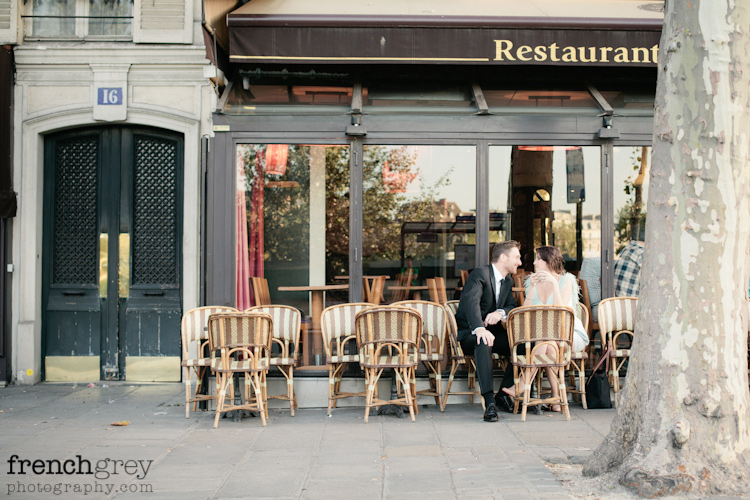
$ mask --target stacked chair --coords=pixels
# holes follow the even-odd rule
[[[193,309],[185,313],[181,321],[182,355],[181,365],[185,370],[184,374],[186,389],[186,418],[189,418],[190,404],[193,403],[194,412],[197,408],[198,402],[215,400],[217,396],[207,393],[203,394],[203,383],[208,374],[205,370],[210,370],[211,364],[211,359],[208,352],[208,320],[211,315],[217,313],[240,312],[236,309],[231,307],[217,306],[208,306]],[[197,384],[195,392],[191,393],[191,378],[194,373],[197,378]]]
[[[421,316],[423,328],[419,345],[419,360],[427,369],[429,376],[430,388],[422,391],[418,391],[417,395],[433,396],[437,405],[444,412],[444,408],[441,375],[442,362],[445,358],[445,341],[447,325],[447,313],[441,305],[432,302],[417,300],[409,300],[395,303],[394,306],[404,306],[418,311]],[[416,379],[411,382],[416,385]]]
[[[294,416],[294,411],[297,407],[296,397],[294,391],[294,369],[298,357],[301,322],[301,314],[299,310],[290,306],[282,305],[253,306],[244,312],[249,313],[266,313],[273,319],[272,340],[272,348],[270,360],[270,366],[275,367],[282,373],[286,380],[287,389],[286,394],[268,396],[269,399],[279,399],[289,401],[291,416]]]
[[[342,375],[351,363],[359,363],[360,359],[357,349],[355,318],[358,313],[373,306],[368,303],[348,303],[328,307],[323,312],[321,318],[321,325],[323,341],[328,369],[329,386],[328,409],[328,416],[336,406],[339,399],[353,397],[365,397],[367,392],[341,392]]]
[[[269,414],[266,399],[266,379],[270,364],[270,355],[273,325],[272,317],[265,313],[253,312],[251,313],[226,313],[212,314],[208,321],[209,344],[212,360],[212,368],[216,375],[217,380],[216,413],[213,428],[217,428],[221,414],[230,411],[257,411],[260,415],[263,427]],[[233,379],[235,374],[243,374],[245,378],[244,383],[244,403],[235,404]],[[227,403],[227,391],[230,397]]]
[[[415,421],[416,407],[416,393],[414,385],[416,367],[419,361],[419,347],[422,330],[422,318],[416,310],[401,306],[377,306],[365,309],[355,316],[356,332],[360,364],[365,373],[366,395],[364,422],[368,421],[370,409],[377,406],[388,405],[406,406],[409,410],[411,421]],[[397,387],[402,387],[402,396],[389,400],[382,400],[376,397],[376,387],[384,369],[393,369]]]

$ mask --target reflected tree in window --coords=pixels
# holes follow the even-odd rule
[[[649,147],[642,147],[639,156],[636,151],[631,158],[633,165],[631,175],[625,180],[624,191],[629,197],[627,201],[618,211],[616,216],[615,231],[616,246],[615,250],[617,254],[631,240],[643,241],[645,236],[645,223],[646,219],[645,202],[643,195],[644,186],[648,181],[648,161]]]

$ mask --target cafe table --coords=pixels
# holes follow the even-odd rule
[[[297,369],[302,369],[316,365],[325,365],[321,325],[321,319],[323,310],[325,306],[325,292],[330,291],[341,291],[350,289],[348,284],[331,284],[329,285],[282,286],[276,288],[281,292],[309,292],[310,296],[312,327],[311,332],[312,336],[313,358],[314,363],[310,363],[310,351],[308,347],[308,334],[303,330],[303,366]]]

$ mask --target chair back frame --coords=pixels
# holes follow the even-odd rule
[[[268,285],[267,279],[262,277],[252,277],[250,278],[253,291],[254,301],[254,305],[256,306],[271,305],[270,293]]]

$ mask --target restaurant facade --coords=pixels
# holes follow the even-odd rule
[[[436,275],[445,278],[450,299],[460,287],[460,273],[488,263],[491,245],[510,238],[520,241],[525,268],[531,271],[534,247],[547,244],[562,248],[568,271],[578,271],[585,259],[600,260],[602,297],[614,295],[613,267],[618,251],[632,239],[641,239],[648,185],[656,70],[664,2],[563,2],[553,7],[517,6],[510,12],[484,2],[432,3],[427,11],[416,2],[381,2],[377,6],[328,2],[308,10],[303,2],[267,2],[255,0],[226,14],[230,82],[214,115],[206,210],[206,303],[247,306],[253,303],[249,276],[266,277],[273,303],[291,304],[310,314],[309,292],[282,290],[278,288],[350,283],[349,292],[329,291],[326,304],[362,300],[362,276],[387,275],[386,299],[398,273],[410,266],[416,271],[415,286]]]
[[[197,305],[252,306],[251,276],[267,278],[272,301],[299,307],[310,332],[311,293],[278,288],[350,284],[348,290],[325,292],[326,305],[362,299],[362,276],[388,275],[384,298],[389,301],[397,274],[411,265],[415,287],[436,276],[445,277],[450,299],[460,287],[460,273],[488,263],[491,244],[508,239],[519,240],[528,270],[535,246],[550,244],[562,248],[568,270],[577,271],[586,259],[600,259],[602,297],[614,294],[613,269],[620,248],[641,234],[647,196],[656,71],[663,2],[619,0],[592,3],[572,1],[505,6],[490,2],[321,2],[252,0],[243,4],[225,0],[128,2],[70,0],[53,4],[79,20],[72,24],[49,21],[49,3],[12,1],[18,36],[14,54],[12,186],[18,194],[18,214],[8,230],[9,341],[6,348],[8,381],[181,380],[179,317]],[[321,400],[297,393],[301,406],[323,402],[328,386],[319,345],[310,345],[299,375],[320,387]],[[131,27],[96,26],[94,8],[114,9]]]

